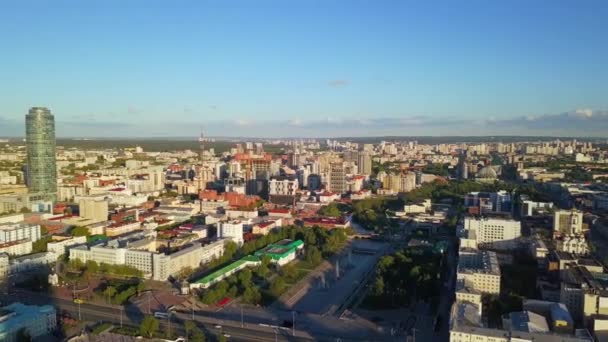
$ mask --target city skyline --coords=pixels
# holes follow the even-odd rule
[[[319,137],[347,136],[492,135],[603,136],[608,128],[608,105],[604,95],[608,90],[608,70],[604,66],[606,26],[601,23],[608,11],[608,5],[598,0],[574,5],[566,1],[529,3],[522,1],[507,4],[480,2],[438,6],[389,1],[341,3],[337,2],[289,2],[265,1],[254,5],[250,3],[182,2],[177,7],[155,2],[106,3],[51,6],[35,1],[26,3],[0,5],[0,33],[6,53],[0,56],[0,72],[8,81],[0,85],[0,136],[20,136],[24,130],[22,112],[33,106],[48,106],[56,116],[58,137],[153,137],[198,136],[201,124],[209,136],[281,137],[286,136]]]

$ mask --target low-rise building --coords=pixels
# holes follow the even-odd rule
[[[223,222],[219,223],[218,232],[218,237],[225,239],[230,239],[240,245],[244,244],[243,233],[243,221],[239,220],[231,220],[233,221]]]
[[[34,224],[30,224],[22,222],[12,222],[0,225],[0,242],[11,242],[23,240],[29,240],[33,242],[38,241],[41,237],[41,232],[40,225]]]
[[[28,239],[23,239],[25,240],[20,240],[9,242],[4,243],[0,243],[0,253],[5,253],[9,255],[16,256],[28,254],[32,253],[32,241]]]
[[[67,248],[76,245],[84,244],[88,241],[85,236],[75,236],[73,237],[54,235],[51,241],[47,243],[47,251],[54,253],[58,256],[62,255],[67,253]]]

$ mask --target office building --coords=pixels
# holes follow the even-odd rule
[[[17,335],[21,329],[25,329],[30,336],[34,341],[39,339],[45,335],[52,333],[57,327],[57,314],[54,307],[50,305],[37,306],[29,305],[25,305],[21,303],[14,303],[0,308],[0,340],[7,342],[20,342]]]
[[[220,240],[218,242],[203,246],[199,243],[194,243],[172,254],[153,254],[153,279],[162,281],[167,279],[171,276],[176,276],[181,271],[186,268],[196,269],[198,267],[202,264],[210,261],[211,259],[220,257],[223,253],[224,247],[224,242]]]
[[[574,209],[570,210],[556,210],[554,213],[553,232],[555,236],[577,235],[581,235],[583,232],[583,214],[581,211]]]
[[[491,245],[495,247],[499,247],[505,249],[511,249],[515,247],[517,243],[517,239],[521,236],[521,223],[511,218],[480,216],[466,216],[464,220],[464,230],[459,233],[460,237],[465,239],[474,240],[477,245]]]
[[[57,179],[55,142],[55,126],[54,117],[48,109],[43,107],[32,107],[26,117],[26,135],[27,157],[27,184],[31,193],[41,193],[49,196],[55,199],[57,191]]]
[[[457,270],[457,280],[461,281],[472,289],[482,293],[495,294],[500,294],[500,282],[501,274],[496,253],[491,251],[484,251],[462,247],[459,251],[459,258]]]

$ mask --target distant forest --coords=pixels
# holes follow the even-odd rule
[[[62,146],[67,149],[71,148],[94,149],[132,148],[138,145],[146,151],[173,151],[190,149],[195,151],[199,149],[199,144],[196,137],[188,138],[169,137],[165,138],[94,138],[87,139],[69,138],[57,138],[57,146]],[[530,142],[577,139],[579,141],[589,141],[598,143],[606,143],[606,139],[577,137],[518,136],[386,136],[384,137],[351,137],[329,138],[333,140],[344,141],[350,141],[360,143],[372,143],[376,144],[382,141],[392,142],[415,141],[421,144],[464,143],[494,143],[498,142],[507,143],[526,141]],[[269,139],[253,138],[216,138],[216,142],[208,142],[204,144],[209,148],[214,148],[216,153],[226,152],[238,142],[250,141],[255,142],[263,142]],[[264,143],[264,148],[267,152],[278,153],[285,145],[272,145]],[[10,137],[8,143],[23,143],[23,138]],[[323,144],[327,138],[315,138]],[[296,137],[292,139],[300,139]]]

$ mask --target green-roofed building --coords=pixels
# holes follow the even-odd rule
[[[246,267],[260,265],[262,256],[267,255],[271,257],[271,262],[279,265],[283,265],[295,259],[298,253],[302,250],[304,245],[303,241],[299,240],[294,241],[286,239],[270,245],[262,249],[257,251],[252,255],[248,255],[201,278],[191,283],[189,288],[207,288],[220,281],[241,270]]]
[[[265,255],[268,255],[271,259],[272,262],[281,265],[288,263],[296,258],[298,252],[302,250],[304,245],[303,241],[299,240],[292,241],[287,239],[278,242],[274,244],[271,244],[260,250],[256,251],[254,255],[260,258]]]

